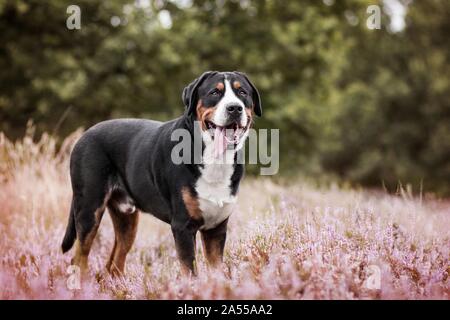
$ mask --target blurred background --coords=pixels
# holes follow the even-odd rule
[[[0,0],[0,129],[12,140],[24,135],[27,122],[31,119],[39,133],[48,132],[62,139],[79,127],[87,128],[98,121],[120,117],[138,117],[166,120],[179,116],[183,111],[180,91],[204,70],[238,70],[247,73],[259,89],[263,103],[263,118],[257,119],[256,128],[280,128],[280,176],[328,178],[356,185],[394,190],[400,185],[408,185],[414,194],[423,191],[444,195],[450,195],[450,40],[450,0],[384,0],[304,0],[300,1],[250,0],[199,0],[83,1]],[[67,7],[74,4],[81,8],[81,29],[70,30],[66,27]],[[370,15],[367,11],[368,5],[379,5],[381,9],[381,29],[370,30],[366,23]]]

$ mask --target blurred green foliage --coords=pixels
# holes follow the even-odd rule
[[[389,16],[383,13],[381,30],[369,30],[366,26],[367,6],[378,1],[364,0],[321,1],[231,0],[78,1],[0,0],[0,130],[15,138],[23,134],[26,122],[32,118],[39,129],[64,136],[80,126],[87,127],[103,119],[130,116],[166,120],[181,114],[183,108],[180,97],[182,88],[205,70],[239,70],[248,73],[262,94],[264,116],[256,122],[259,128],[280,128],[281,156],[281,174],[293,175],[299,172],[316,176],[325,173],[364,185],[393,188],[400,182],[445,194],[450,194],[450,69],[449,58],[450,2],[446,0],[413,1],[408,7],[405,28],[399,32],[389,31]],[[81,30],[66,29],[67,7],[76,3],[81,9]],[[120,25],[113,26],[110,19],[114,16],[120,17]]]

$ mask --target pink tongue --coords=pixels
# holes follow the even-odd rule
[[[223,154],[227,146],[227,143],[225,135],[225,129],[223,128],[216,127],[214,134],[214,149],[215,157],[217,158]]]

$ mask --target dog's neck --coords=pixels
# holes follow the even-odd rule
[[[205,208],[209,208],[213,205],[216,208],[221,208],[228,204],[235,203],[236,198],[232,191],[232,178],[235,171],[236,156],[237,150],[235,149],[226,149],[220,157],[217,157],[214,147],[214,141],[207,138],[203,140],[204,146],[202,156],[202,165],[200,169],[201,174],[196,183],[196,189],[199,199],[201,199],[201,205]],[[207,203],[203,201],[207,199]]]

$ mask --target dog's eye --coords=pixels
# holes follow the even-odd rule
[[[210,95],[215,96],[216,96],[220,95],[220,91],[218,89],[214,89],[216,90],[211,91]]]
[[[245,90],[241,89],[238,91],[238,94],[242,96],[246,96],[247,94],[247,92]]]

